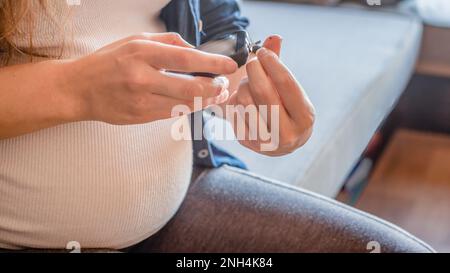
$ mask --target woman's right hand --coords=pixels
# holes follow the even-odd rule
[[[162,119],[170,118],[173,107],[181,104],[193,109],[195,97],[201,97],[203,101],[203,107],[224,102],[228,99],[228,82],[224,76],[214,79],[170,73],[165,71],[190,72],[202,72],[220,75],[231,74],[237,70],[237,64],[230,58],[224,56],[209,54],[196,50],[177,34],[171,33],[160,34],[144,34],[127,38],[114,43],[88,56],[75,60],[66,62],[61,71],[66,93],[70,99],[72,108],[77,120],[94,120],[106,122],[112,124],[140,124]]]

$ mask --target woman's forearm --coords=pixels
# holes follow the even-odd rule
[[[70,85],[65,74],[67,65],[64,61],[48,61],[40,63],[29,64],[6,67],[0,69],[0,139],[11,138],[61,124],[76,121],[82,119],[82,109],[81,102],[71,90]]]
[[[184,105],[193,111],[194,97],[201,97],[206,102],[204,106],[225,102],[228,97],[225,91],[228,87],[228,81],[198,77],[177,76],[165,73],[166,70],[191,73],[196,72],[212,73],[220,75],[233,74],[237,69],[237,64],[230,58],[218,55],[208,54],[194,49],[176,33],[165,33],[161,34],[146,34],[130,37],[112,44],[90,55],[75,60],[59,61],[52,61],[8,67],[0,69],[0,139],[11,138],[68,122],[92,120],[118,125],[125,125],[146,123],[171,117],[174,106]]]

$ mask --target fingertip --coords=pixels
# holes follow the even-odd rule
[[[176,42],[175,41],[175,45],[188,48],[193,49],[195,49],[195,46],[194,46],[188,42],[182,39],[183,40],[180,40]]]
[[[256,58],[252,58],[254,59],[249,60],[247,64],[246,65],[247,68],[252,67],[258,62],[258,59]]]
[[[239,68],[237,63],[232,59],[228,57],[227,58],[226,64],[227,74],[231,74],[236,72],[238,69]]]
[[[177,46],[185,47],[190,48],[194,48],[196,47],[192,45],[182,37],[179,33],[174,32],[170,32],[172,33],[162,34],[164,35],[171,40],[171,44]]]
[[[264,48],[259,49],[256,54],[257,54],[258,59],[263,60],[269,58],[275,58],[277,57],[274,52],[269,49],[262,47]]]
[[[269,36],[268,39],[271,40],[277,40],[282,41],[283,39],[284,38],[280,35],[276,34],[273,34]]]
[[[271,35],[266,39],[264,43],[264,47],[272,47],[278,43],[282,43],[280,42],[284,39],[279,35]]]
[[[195,49],[195,46],[187,42],[185,42],[184,45],[189,48],[194,49]]]
[[[270,35],[266,40],[263,46],[264,47],[272,51],[278,56],[280,55],[281,51],[282,44],[283,38],[279,35]]]
[[[258,65],[259,61],[257,58],[255,58],[251,60],[247,63],[246,68],[246,70],[248,75],[251,74],[252,71],[254,71],[256,66]]]

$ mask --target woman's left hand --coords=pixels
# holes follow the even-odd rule
[[[245,120],[246,131],[247,133],[245,139],[238,139],[241,144],[250,149],[265,155],[274,156],[281,156],[292,152],[305,144],[310,137],[312,133],[315,116],[315,111],[313,106],[305,92],[294,76],[279,58],[281,47],[281,37],[277,36],[271,36],[264,42],[264,47],[257,52],[257,58],[250,60],[246,67],[247,77],[241,83],[237,91],[232,94],[227,104],[235,106],[240,105],[245,107],[252,105],[261,110],[260,105],[267,105],[268,113],[259,113],[261,118],[258,119],[257,126],[249,126],[252,119],[244,113],[241,118]],[[257,127],[258,133],[262,129],[273,134],[274,128],[279,128],[278,139],[276,145],[273,149],[267,150],[261,149],[262,145],[266,144],[271,141],[260,138],[259,133],[257,139],[249,139],[249,133]],[[277,118],[273,119],[270,111],[272,106],[278,106],[279,114]],[[236,134],[239,128],[234,127]]]

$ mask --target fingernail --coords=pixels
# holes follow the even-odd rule
[[[258,55],[266,55],[267,53],[267,49],[263,47],[261,47],[257,52]]]
[[[276,54],[271,53],[273,52],[265,48],[260,48],[262,49],[258,50],[257,54],[259,58],[272,57]]]

